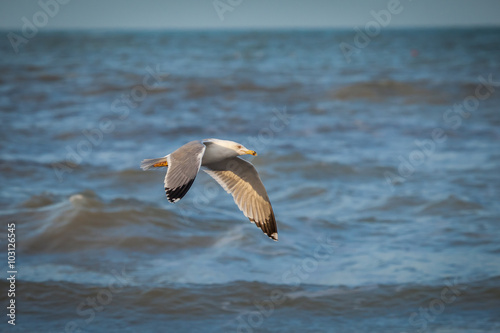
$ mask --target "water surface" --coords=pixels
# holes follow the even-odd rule
[[[500,184],[500,83],[480,90],[482,94],[491,93],[466,112],[453,112],[453,106],[472,102],[482,78],[500,82],[500,31],[492,29],[384,31],[348,63],[338,47],[341,42],[353,43],[351,31],[135,32],[66,32],[40,33],[15,55],[5,38],[0,45],[0,143],[2,244],[6,245],[6,222],[17,223],[18,301],[16,327],[1,323],[2,331],[29,332],[245,332],[500,332],[500,264],[499,260]],[[169,204],[163,192],[163,171],[144,172],[139,169],[140,160],[166,155],[188,141],[213,137],[238,141],[260,154],[251,160],[256,166],[271,198],[278,222],[279,242],[272,242],[243,216],[231,199],[209,176],[200,174],[187,196],[176,205]],[[6,292],[0,292],[1,304],[7,304]]]

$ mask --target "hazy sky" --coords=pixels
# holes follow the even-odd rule
[[[386,9],[393,0],[214,0],[39,0],[0,0],[0,29],[22,29],[24,17],[31,22],[38,19],[38,24],[48,29],[75,28],[134,28],[146,29],[169,28],[266,28],[301,27],[349,27],[361,26],[373,19],[370,12]],[[411,26],[443,26],[500,25],[500,0],[399,0],[398,14],[392,14],[388,26],[392,27]],[[48,4],[49,15],[39,12],[43,9],[39,2]],[[56,1],[67,2],[55,8]]]

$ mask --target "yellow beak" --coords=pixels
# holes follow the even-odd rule
[[[251,150],[247,150],[246,152],[245,150],[245,153],[250,155],[257,156],[257,153],[255,151]]]

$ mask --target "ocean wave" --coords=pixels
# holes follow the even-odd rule
[[[63,77],[58,75],[50,74],[43,74],[38,76],[37,75],[36,79],[42,82],[53,82],[57,81],[62,80],[65,78]]]
[[[191,225],[187,225],[187,216],[183,215],[182,210],[175,212],[167,210],[133,199],[119,198],[106,203],[91,191],[73,194],[68,198],[60,198],[58,202],[50,193],[34,196],[23,204],[24,210],[15,216],[18,222],[25,224],[29,235],[23,239],[23,251],[29,253],[46,253],[76,251],[83,249],[125,249],[131,251],[164,251],[168,249],[178,249],[194,247],[208,247],[217,241],[216,237],[197,235],[196,230],[210,229],[211,225],[194,222],[200,227],[194,230]],[[194,219],[197,217],[189,216],[189,224]]]
[[[385,172],[395,172],[395,168],[386,166],[381,166],[369,161],[365,163],[358,163],[355,165],[339,162],[325,161],[306,159],[295,159],[302,154],[296,154],[290,158],[292,159],[283,158],[279,159],[282,163],[272,164],[277,171],[283,173],[298,173],[304,178],[310,180],[338,179],[344,177],[359,177],[356,179],[376,179],[378,178],[383,180]],[[294,164],[292,160],[296,161]],[[273,162],[266,162],[270,164]]]
[[[32,196],[27,200],[22,203],[21,202],[21,207],[24,208],[30,209],[39,208],[52,205],[57,201],[56,196],[49,192],[43,192],[45,193],[37,194]]]
[[[419,196],[411,195],[400,195],[396,196],[391,196],[378,205],[365,209],[367,211],[394,211],[414,209],[422,206],[426,203],[425,199]]]
[[[58,281],[36,282],[23,282],[19,284],[19,300],[30,302],[30,312],[25,314],[26,319],[36,314],[42,320],[61,325],[70,320],[76,321],[83,327],[104,329],[109,325],[116,325],[116,318],[120,318],[129,327],[141,327],[144,332],[158,325],[160,316],[162,325],[171,328],[184,322],[183,332],[189,327],[203,327],[203,320],[215,320],[219,331],[235,331],[244,323],[248,324],[250,315],[261,315],[262,319],[257,322],[261,328],[277,325],[287,331],[293,330],[295,318],[313,318],[321,331],[334,324],[336,328],[348,332],[361,331],[369,324],[371,332],[401,331],[417,331],[418,327],[409,320],[412,313],[418,313],[420,308],[429,309],[433,306],[443,306],[446,313],[438,316],[431,310],[433,320],[428,325],[465,325],[477,321],[477,310],[481,309],[481,319],[494,321],[500,292],[496,287],[500,281],[498,276],[485,279],[469,280],[451,278],[431,284],[369,285],[356,287],[304,285],[297,286],[237,281],[224,284],[213,284],[207,285],[191,284],[137,285],[125,283],[129,279],[137,278],[125,272],[123,277],[119,276],[109,285],[82,284]],[[89,315],[85,312],[74,312],[83,303],[103,294],[107,295],[105,307],[93,313],[98,316],[98,322],[83,322]],[[28,325],[32,321],[26,320],[23,324]],[[0,285],[7,287],[7,283],[3,281]],[[441,299],[446,296],[445,302]]]
[[[281,85],[262,85],[255,82],[240,80],[233,82],[220,79],[203,79],[197,78],[196,80],[184,79],[185,83],[185,91],[188,98],[199,98],[211,96],[223,96],[229,94],[240,92],[254,92],[277,93],[282,93],[288,91],[294,91],[299,86],[295,84]]]
[[[54,163],[50,163],[38,160],[38,162],[35,155],[32,159],[24,159],[19,158],[13,159],[8,159],[4,158],[0,159],[0,173],[8,174],[12,177],[18,177],[22,178],[30,173],[36,174],[38,169],[45,169],[45,171],[53,169],[53,164],[62,163],[66,163],[66,161],[58,160],[54,161]],[[80,166],[69,162],[68,166],[75,169]]]
[[[87,96],[100,95],[110,93],[129,93],[137,86],[118,85],[114,85],[110,84],[101,86],[96,89],[89,90],[81,92],[82,96]],[[172,90],[170,88],[162,87],[158,87],[145,90],[148,95],[166,93]]]
[[[403,98],[405,102],[411,104],[415,103],[442,104],[447,103],[448,99],[446,95],[429,87],[428,82],[405,82],[390,80],[377,80],[375,81],[370,81],[355,83],[347,86],[341,87],[331,92],[331,98],[343,100],[356,100],[363,99],[376,102],[381,102],[391,98]]]
[[[471,213],[483,209],[483,206],[476,202],[470,201],[456,197],[455,195],[449,195],[447,198],[434,202],[427,204],[420,212],[421,214],[426,215],[446,215],[455,214],[458,212],[469,212]]]

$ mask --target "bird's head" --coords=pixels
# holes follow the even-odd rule
[[[242,145],[238,143],[234,142],[234,148],[236,152],[237,150],[238,155],[250,155],[257,156],[257,153],[253,150],[251,150]]]
[[[233,141],[216,139],[205,139],[212,142],[233,152],[236,153],[236,156],[246,155],[250,155],[257,156],[257,153],[253,150],[251,150],[247,148],[241,144]]]

